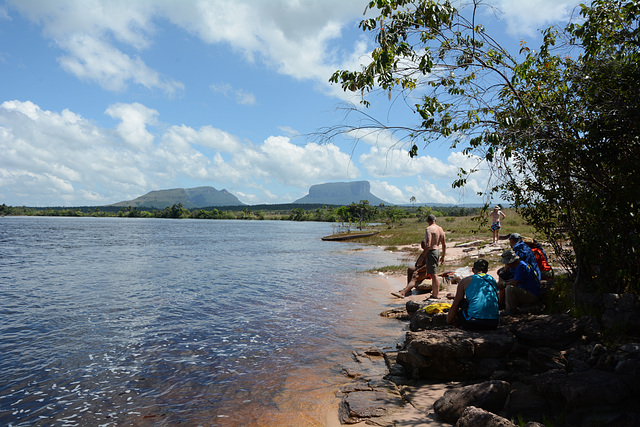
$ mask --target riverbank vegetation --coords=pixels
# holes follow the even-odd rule
[[[425,221],[427,216],[431,214],[438,216],[459,217],[479,215],[484,211],[480,208],[449,206],[430,207],[424,206],[372,206],[366,200],[346,206],[293,204],[218,207],[187,209],[180,203],[161,209],[139,207],[117,207],[109,206],[64,208],[66,207],[13,207],[0,204],[0,216],[56,216],[79,217],[116,217],[139,218],[211,219],[257,220],[279,220],[333,222],[340,224],[339,229],[344,230],[366,227],[367,223],[397,223],[406,219],[413,219],[417,221]]]
[[[392,138],[394,150],[403,147],[411,158],[435,142],[468,155],[471,167],[461,168],[453,186],[465,186],[478,170],[489,174],[491,181],[481,195],[489,201],[498,194],[512,206],[549,242],[572,274],[574,297],[583,292],[613,293],[640,292],[640,189],[635,183],[639,173],[637,159],[640,155],[640,51],[638,47],[638,25],[640,5],[636,0],[596,0],[580,6],[566,28],[544,28],[540,47],[522,42],[518,52],[511,52],[498,44],[482,23],[484,14],[490,12],[491,5],[482,0],[473,0],[462,4],[432,0],[379,0],[368,2],[371,13],[359,26],[375,40],[370,63],[357,70],[337,70],[330,80],[360,98],[361,106],[346,106],[344,123],[319,131],[319,136],[329,141],[337,135],[365,134],[369,137]],[[417,118],[413,122],[392,123],[374,118],[366,109],[372,104],[392,100],[410,100],[392,105],[411,110],[395,117]],[[569,239],[571,250],[563,242]]]

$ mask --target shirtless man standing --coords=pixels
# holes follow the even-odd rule
[[[432,284],[432,294],[431,298],[437,299],[439,294],[440,282],[437,272],[439,264],[444,264],[446,249],[445,234],[442,228],[436,224],[436,217],[433,215],[429,215],[427,221],[429,225],[425,231],[425,237],[422,243],[426,254],[426,267],[427,278],[431,276]],[[412,279],[403,290],[397,292],[391,293],[395,296],[404,298],[408,292],[410,292],[416,282]]]

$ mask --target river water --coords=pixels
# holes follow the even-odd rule
[[[388,299],[389,285],[363,270],[378,266],[398,263],[396,256],[376,248],[361,247],[355,243],[325,242],[319,238],[332,232],[332,224],[308,222],[26,217],[0,217],[0,425],[286,425],[328,425],[327,409],[336,406],[334,393],[345,380],[339,366],[348,360],[353,349],[365,348],[372,343],[392,346],[402,337],[398,323],[378,317]]]

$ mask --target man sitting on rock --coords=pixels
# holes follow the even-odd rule
[[[498,292],[497,285],[494,278],[487,273],[489,263],[483,259],[479,259],[474,262],[472,269],[473,275],[463,278],[458,284],[456,293],[451,307],[447,316],[447,324],[454,324],[458,323],[463,329],[476,330],[496,329],[498,325],[499,312],[498,303]]]
[[[540,299],[540,284],[537,273],[528,263],[522,260],[511,248],[502,253],[501,261],[505,266],[505,270],[513,273],[513,278],[506,280],[500,277],[498,283],[498,288],[500,291],[500,302],[505,301],[506,305],[506,309],[502,314],[507,315],[516,314],[520,307],[536,304]]]
[[[523,240],[521,235],[517,233],[511,233],[509,236],[509,244],[517,256],[532,267],[536,273],[540,281],[541,275],[535,255],[531,249]],[[498,276],[505,280],[513,279],[513,275],[506,269],[502,268],[498,270]]]

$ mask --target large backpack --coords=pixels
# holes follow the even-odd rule
[[[536,242],[525,242],[531,249],[536,259],[536,261],[541,272],[546,272],[551,270],[553,268],[549,264],[547,259],[546,254],[539,244]]]

